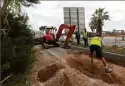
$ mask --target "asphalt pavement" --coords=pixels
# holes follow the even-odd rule
[[[114,37],[103,37],[104,45],[111,46],[116,44],[116,45],[125,47],[125,40],[123,41],[122,42],[122,37],[116,37],[118,38]],[[115,40],[116,38],[116,42]]]

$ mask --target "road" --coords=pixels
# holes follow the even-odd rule
[[[104,44],[110,46],[115,45],[115,39],[116,37],[104,37],[103,40],[104,40]],[[125,48],[125,41],[121,41],[122,39],[122,37],[117,37],[116,42],[116,45],[120,46],[124,46]]]

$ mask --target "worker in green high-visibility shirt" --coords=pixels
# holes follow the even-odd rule
[[[84,46],[87,47],[88,45],[88,32],[86,31],[86,27],[83,32],[83,34]]]
[[[107,73],[111,73],[112,71],[112,69],[108,67],[105,59],[103,56],[102,50],[102,46],[103,44],[101,36],[99,34],[98,32],[97,34],[93,36],[90,40],[90,51],[91,63],[93,63],[93,54],[95,50],[96,56],[97,58],[101,59],[103,64],[105,68],[105,72]]]

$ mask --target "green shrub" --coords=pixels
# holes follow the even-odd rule
[[[13,14],[9,14],[7,18],[11,28],[8,34],[4,38],[2,35],[1,42],[2,42],[1,47],[1,67],[2,65],[1,69],[2,77],[0,78],[4,79],[7,76],[12,73],[15,74],[17,74],[25,72],[32,59],[32,56],[31,58],[33,43],[32,45],[33,37],[33,36],[30,29],[28,24],[27,23],[28,17],[24,15],[20,16],[16,17],[15,18]],[[3,26],[4,28],[4,23]]]

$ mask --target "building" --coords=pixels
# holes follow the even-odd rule
[[[113,34],[118,35],[125,35],[125,34],[124,30],[113,30]]]
[[[74,31],[77,31],[82,32],[85,27],[85,11],[84,7],[65,7],[63,8],[64,16],[64,24],[69,24],[70,25],[75,24],[76,26],[76,30]]]
[[[111,35],[112,32],[108,31],[102,31],[102,36],[107,36]]]

